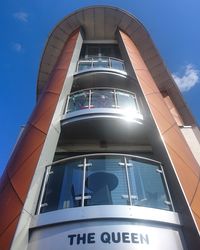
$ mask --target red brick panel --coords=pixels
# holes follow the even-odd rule
[[[24,205],[25,201],[40,155],[54,113],[63,85],[71,60],[76,43],[79,34],[79,30],[76,30],[68,39],[56,64],[46,87],[41,96],[17,145],[1,179],[0,190],[0,249],[6,250],[9,249],[15,232],[18,221]]]

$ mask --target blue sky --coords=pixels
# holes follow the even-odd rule
[[[199,106],[200,92],[200,31],[199,27],[200,21],[200,0],[170,0],[166,1],[156,0],[95,0],[20,0],[1,0],[0,5],[0,28],[1,38],[0,42],[1,58],[0,66],[1,81],[0,104],[0,115],[1,119],[0,128],[0,175],[5,167],[20,131],[20,127],[25,124],[35,104],[36,96],[36,85],[40,61],[47,37],[58,22],[71,12],[79,8],[92,5],[110,5],[119,7],[126,10],[134,15],[145,25],[169,70],[173,75],[183,94],[199,125],[200,122],[200,110]]]

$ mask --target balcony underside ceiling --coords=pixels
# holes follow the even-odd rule
[[[131,145],[139,146],[144,145],[149,145],[147,136],[145,132],[145,126],[141,122],[136,120],[128,121],[123,118],[112,116],[113,115],[108,116],[104,116],[95,116],[82,119],[78,119],[73,121],[63,120],[62,123],[62,130],[59,142],[59,146],[75,145],[77,144],[79,145],[95,143],[105,148],[108,144],[118,145],[122,145],[126,146]]]
[[[115,88],[122,89],[134,92],[137,86],[137,80],[126,76],[125,74],[120,74],[113,71],[114,72],[104,71],[89,71],[82,74],[77,74],[74,78],[73,87],[72,92],[82,89],[84,89],[96,87],[107,87],[105,88],[113,87],[113,81],[115,84]]]

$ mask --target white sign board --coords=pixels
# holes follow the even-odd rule
[[[57,226],[36,230],[32,235],[30,241],[29,250],[42,250],[46,249],[51,250],[65,250],[85,250],[92,249],[105,250],[109,249],[122,250],[180,250],[185,249],[183,248],[178,230],[168,228],[149,226],[135,225],[125,225],[124,223],[117,225],[109,225],[89,226],[82,227],[76,228],[70,228],[66,225],[61,226]]]

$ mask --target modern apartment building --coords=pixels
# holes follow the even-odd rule
[[[41,61],[37,85],[37,104],[18,142],[1,179],[0,188],[0,249],[26,249],[30,250],[57,249],[81,250],[86,249],[101,249],[174,250],[195,250],[200,249],[199,231],[200,227],[200,187],[199,183],[200,173],[200,135],[199,130],[172,77],[166,68],[145,27],[133,16],[117,8],[103,6],[80,9],[68,16],[57,25],[48,39]]]

